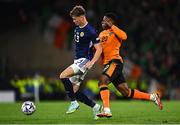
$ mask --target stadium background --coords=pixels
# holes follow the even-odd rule
[[[62,83],[59,79],[59,73],[73,62],[73,44],[72,42],[74,25],[69,16],[69,12],[74,5],[83,5],[87,11],[87,17],[90,23],[96,27],[98,33],[101,31],[101,20],[105,12],[116,12],[119,17],[118,25],[128,33],[128,40],[124,42],[121,51],[122,55],[125,59],[124,74],[130,87],[133,88],[137,88],[143,91],[152,92],[156,89],[160,90],[163,99],[174,100],[180,100],[180,59],[179,55],[180,51],[180,30],[179,26],[180,14],[180,1],[176,0],[105,0],[107,1],[99,0],[80,1],[66,0],[0,0],[0,88],[1,102],[8,102],[20,100],[34,100],[34,93],[37,94],[36,101],[43,100],[67,100]],[[98,78],[101,72],[101,68],[97,63],[88,74],[81,90],[93,99],[99,99],[97,83]],[[121,95],[110,85],[111,93],[111,99],[116,99],[121,98]]]

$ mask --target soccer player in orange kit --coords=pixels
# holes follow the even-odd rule
[[[97,116],[102,117],[112,117],[112,114],[110,108],[109,99],[110,93],[108,89],[108,85],[111,81],[120,93],[121,92],[123,96],[135,99],[148,100],[153,101],[162,111],[163,106],[160,99],[159,95],[157,93],[153,93],[151,94],[142,92],[136,89],[130,89],[127,84],[124,77],[122,72],[123,66],[123,60],[119,53],[122,42],[127,39],[127,36],[125,32],[116,26],[116,22],[117,16],[113,13],[107,13],[103,18],[102,22],[102,26],[103,30],[99,35],[100,41],[102,45],[102,61],[104,68],[102,74],[100,78],[99,85],[101,98],[103,102],[103,110],[101,113],[97,114]]]

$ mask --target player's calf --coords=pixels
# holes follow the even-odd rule
[[[159,105],[160,110],[164,109],[163,108],[163,106],[161,102],[159,94],[155,93],[151,94],[143,92],[140,91],[136,89],[132,89],[128,88],[127,84],[125,83],[121,83],[123,84],[119,84],[116,88],[117,88],[119,92],[121,92],[123,96],[130,98],[136,99],[147,100],[152,100],[158,107]]]

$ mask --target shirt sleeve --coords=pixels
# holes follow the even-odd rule
[[[100,41],[100,40],[96,32],[94,32],[93,34],[92,32],[91,39],[93,44],[99,43]]]
[[[123,40],[126,40],[127,38],[127,36],[125,32],[117,27],[118,26],[113,25],[111,28],[113,31],[117,36],[118,37]]]

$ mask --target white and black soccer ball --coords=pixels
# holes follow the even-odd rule
[[[33,102],[29,101],[25,101],[22,105],[21,108],[22,112],[26,115],[30,115],[34,113],[36,111],[36,107]]]

